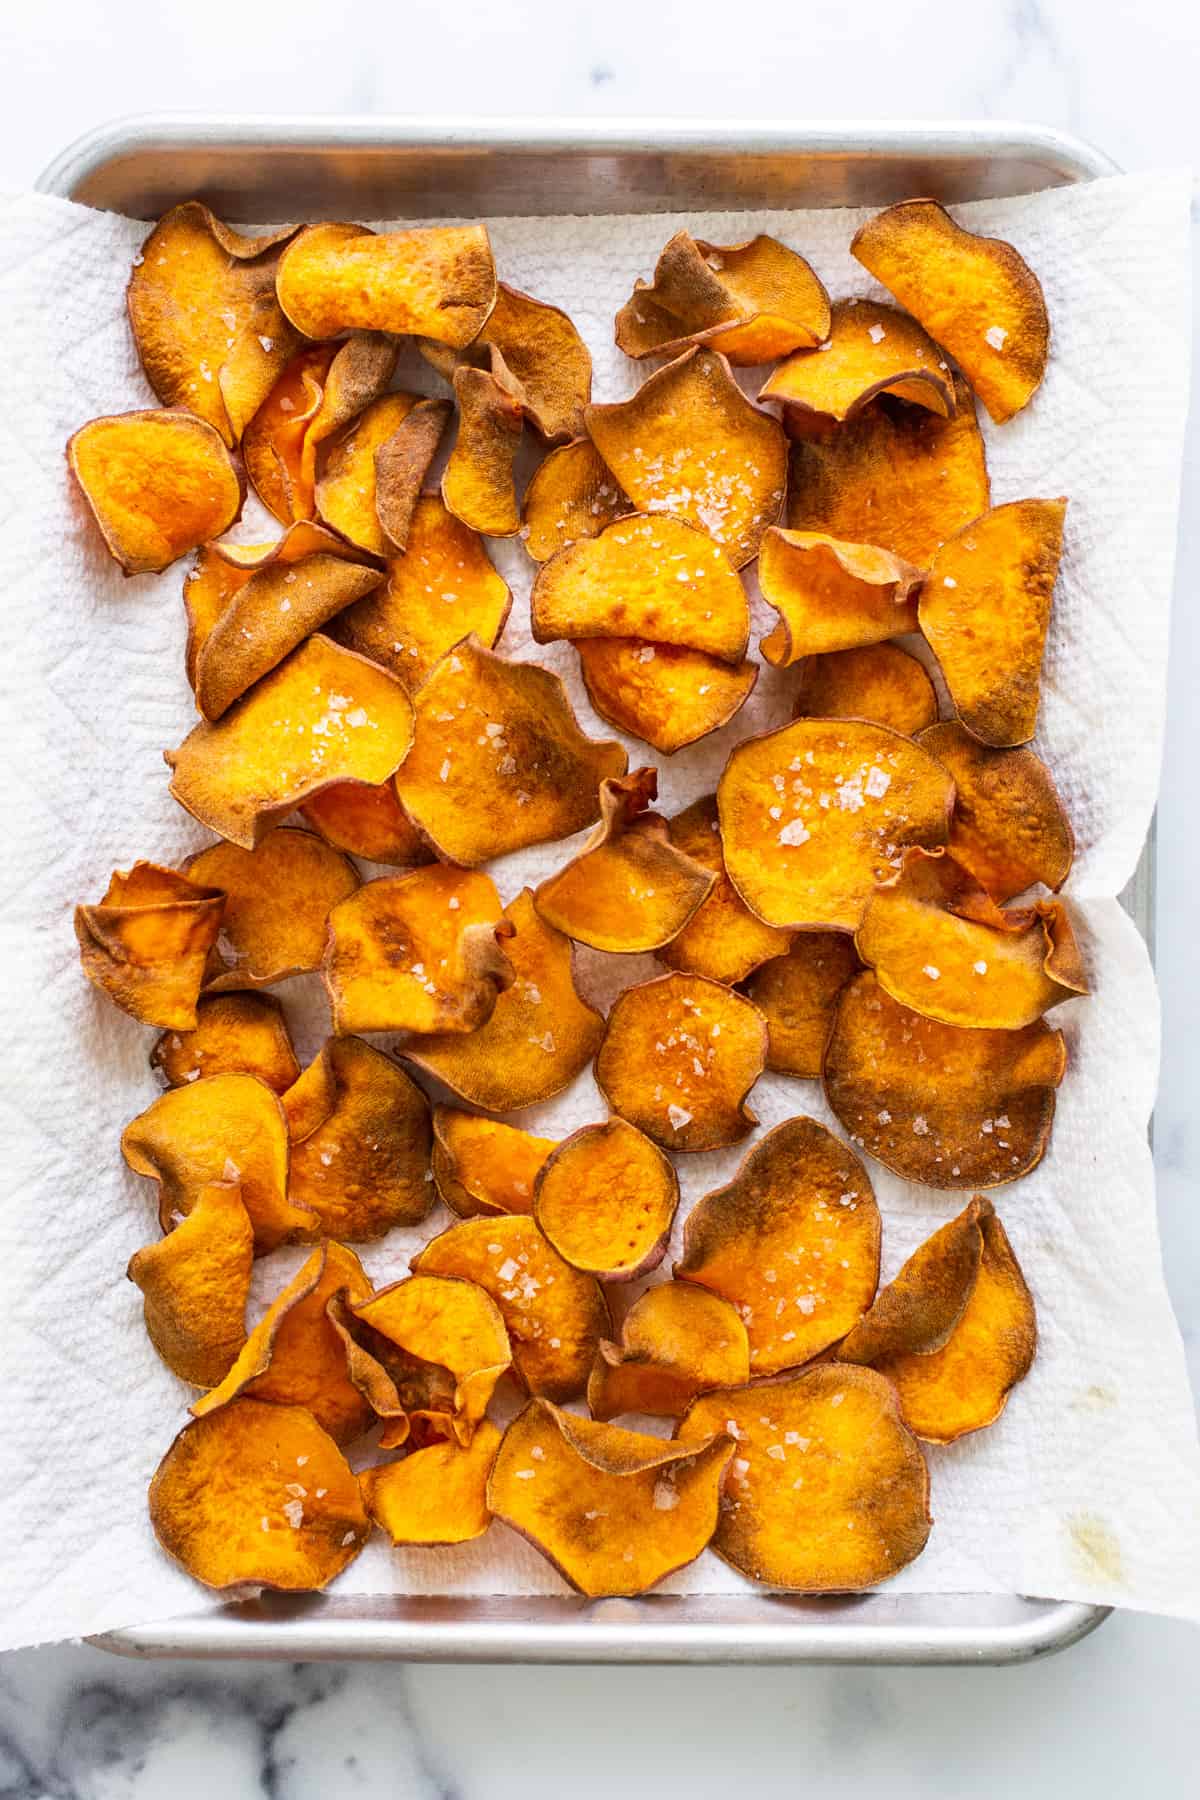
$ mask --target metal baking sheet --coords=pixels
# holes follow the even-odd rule
[[[1040,191],[1119,172],[1109,157],[1076,139],[1042,127],[1003,122],[920,123],[735,121],[320,118],[151,115],[103,125],[64,151],[39,179],[40,191],[149,220],[184,198],[200,197],[231,222],[314,217],[483,217],[884,204],[919,193],[951,202]],[[595,1603],[572,1597],[282,1597],[208,1608],[166,1622],[108,1633],[90,1641],[127,1656],[389,1659],[432,1661],[736,1663],[1013,1663],[1064,1649],[1101,1624],[1109,1608],[1009,1595],[892,1595],[882,1592],[844,1598],[657,1596]],[[1123,902],[1153,948],[1153,833]]]

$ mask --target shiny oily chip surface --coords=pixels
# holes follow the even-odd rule
[[[308,446],[309,429],[322,411],[325,385],[339,348],[338,344],[317,344],[299,350],[290,360],[244,430],[242,453],[248,479],[264,506],[284,525],[314,518],[316,445]]]
[[[676,1432],[681,1443],[700,1442],[714,1430],[736,1431],[735,1450],[712,1549],[741,1574],[768,1586],[803,1593],[852,1592],[876,1586],[913,1561],[924,1548],[931,1527],[928,1472],[919,1446],[902,1421],[892,1385],[875,1371],[833,1362],[764,1382],[699,1397]]]
[[[283,826],[268,833],[250,850],[228,842],[214,844],[189,860],[188,875],[222,890],[226,897],[222,929],[210,957],[205,986],[210,992],[266,985],[321,966],[330,910],[359,887],[358,873],[345,856],[311,833]]]
[[[622,1322],[620,1344],[602,1340],[588,1381],[588,1405],[593,1417],[604,1421],[628,1412],[667,1417],[680,1417],[698,1394],[718,1387],[737,1386],[749,1381],[749,1345],[746,1330],[734,1305],[719,1296],[687,1282],[667,1281],[649,1288],[632,1306]]]
[[[838,1361],[878,1366],[884,1359],[904,1355],[922,1356],[945,1346],[960,1322],[975,1285],[984,1246],[981,1219],[992,1210],[989,1202],[976,1196],[959,1215],[933,1232],[906,1261],[891,1282],[879,1291],[869,1310],[838,1347]]]
[[[673,355],[693,344],[709,344],[737,366],[773,361],[802,346],[812,348],[828,335],[830,320],[829,296],[806,259],[774,238],[762,234],[734,245],[716,245],[679,231],[660,253],[652,284],[637,280],[631,299],[616,315],[616,345],[632,358]]]
[[[1050,1135],[1057,1089],[1067,1065],[1063,1035],[1040,1020],[1019,1030],[963,1029],[929,1019],[887,996],[871,971],[863,971],[843,988],[825,1055],[822,1078],[828,1103],[854,1144],[905,1178],[943,1189],[991,1188],[1020,1178],[1040,1162]]]
[[[947,837],[955,786],[945,769],[927,752],[895,732],[868,722],[803,719],[734,748],[718,786],[718,808],[727,873],[744,901],[766,923],[782,928],[856,928],[876,881],[894,872],[902,845],[938,846]]]
[[[138,861],[127,871],[114,871],[100,904],[79,904],[74,911],[74,926],[84,976],[119,1008],[142,1023],[190,1032],[197,1023],[197,1000],[208,956],[221,928],[226,899],[220,889],[153,862]]]
[[[728,723],[752,693],[760,670],[750,659],[733,666],[706,653],[677,645],[650,642],[636,638],[583,638],[575,642],[589,699],[595,711],[615,727],[643,740],[664,755],[670,755]]]
[[[937,345],[914,319],[893,307],[871,301],[851,299],[833,304],[828,340],[817,352],[802,350],[777,367],[759,393],[759,400],[776,400],[823,426],[844,423],[884,392],[948,418],[955,410],[954,381]]]
[[[408,520],[451,413],[450,402],[392,390],[379,396],[325,445],[315,486],[315,502],[319,517],[362,550],[386,558],[406,542]],[[399,536],[385,530],[383,517],[387,515]]]
[[[630,1280],[649,1273],[662,1260],[679,1199],[679,1184],[671,1161],[655,1143],[617,1116],[602,1123],[582,1127],[557,1146],[539,1172],[535,1188],[533,1214],[540,1230],[560,1255],[574,1267],[606,1281]]]
[[[920,571],[889,552],[867,544],[851,544],[817,534],[773,528],[764,536],[757,569],[763,597],[779,614],[779,622],[759,643],[764,658],[775,666],[787,667],[804,657],[875,643],[916,629]]]
[[[555,1141],[457,1108],[439,1105],[433,1111],[433,1147],[431,1165],[438,1193],[451,1210],[463,1218],[510,1213],[531,1214],[536,1175],[555,1146]]]
[[[254,1584],[288,1592],[322,1589],[356,1557],[370,1533],[370,1523],[360,1497],[356,1477],[332,1439],[304,1408],[242,1399],[184,1427],[161,1461],[149,1489],[150,1521],[160,1544],[192,1577],[216,1589]]]
[[[394,1546],[416,1545],[433,1546],[463,1543],[481,1537],[492,1520],[485,1490],[501,1440],[501,1430],[488,1419],[483,1419],[466,1448],[451,1440],[430,1444],[408,1453],[403,1458],[364,1469],[358,1476],[364,1503],[373,1522],[389,1536]]]
[[[814,1119],[796,1116],[769,1131],[749,1152],[732,1182],[700,1199],[686,1219],[682,1255],[673,1268],[676,1278],[695,1282],[721,1295],[736,1306],[748,1333],[751,1373],[762,1376],[805,1363],[845,1335],[871,1304],[878,1283],[881,1224],[869,1177],[855,1154]]]
[[[704,1151],[727,1147],[745,1137],[757,1121],[744,1102],[766,1063],[766,1025],[756,1006],[732,989],[701,976],[673,972],[623,990],[612,1006],[596,1060],[596,1080],[611,1109],[655,1141],[671,1151]]]
[[[955,802],[947,850],[999,904],[1039,883],[1057,892],[1067,878],[1074,858],[1074,835],[1047,766],[1028,747],[998,749],[981,744],[957,720],[937,724],[921,734],[920,743],[945,766],[955,781]]]
[[[184,410],[144,410],[93,419],[74,433],[67,444],[68,463],[111,554],[127,575],[155,573],[228,529],[240,515],[243,498],[241,479],[217,430]]]
[[[275,996],[250,992],[204,994],[197,1003],[196,1023],[190,1030],[165,1032],[157,1041],[150,1055],[151,1066],[159,1071],[168,1087],[179,1087],[204,1076],[239,1072],[255,1075],[279,1095],[285,1092],[300,1074],[283,1010]]]
[[[731,985],[743,981],[758,965],[787,951],[791,935],[763,923],[746,907],[726,874],[715,795],[703,796],[667,823],[671,841],[682,852],[714,873],[716,879],[706,898],[678,935],[660,951],[660,959],[669,967]]]
[[[466,366],[457,368],[452,379],[458,410],[458,433],[441,481],[441,497],[449,512],[470,528],[494,537],[514,536],[522,524],[513,468],[523,435],[524,413],[521,405],[492,372]]]
[[[563,1412],[545,1400],[534,1399],[507,1429],[487,1485],[490,1510],[537,1547],[577,1591],[592,1597],[640,1594],[694,1559],[707,1544],[716,1525],[721,1481],[735,1446],[720,1432],[685,1446]]]
[[[501,1314],[490,1296],[475,1283],[420,1271],[392,1284],[351,1309],[355,1319],[395,1346],[414,1363],[412,1382],[415,1404],[409,1401],[403,1381],[398,1389],[403,1409],[410,1417],[429,1411],[452,1432],[457,1442],[467,1446],[486,1413],[493,1390],[511,1362],[510,1342]],[[451,1376],[452,1392],[429,1406],[428,1372],[441,1369]]]
[[[476,339],[459,356],[434,345],[421,346],[423,355],[449,380],[453,380],[456,363],[468,363],[490,371],[543,439],[553,444],[579,437],[583,430],[583,409],[590,398],[592,375],[591,354],[569,316],[559,308],[500,282],[493,310]]]
[[[784,954],[762,964],[752,974],[746,986],[747,995],[762,1012],[768,1029],[767,1068],[804,1079],[820,1079],[823,1055],[841,988],[861,966],[851,935],[838,931],[797,931]]]
[[[223,1379],[245,1342],[245,1312],[254,1258],[253,1232],[237,1183],[218,1182],[200,1188],[190,1212],[166,1236],[134,1253],[125,1273],[142,1292],[146,1332],[160,1358],[180,1379],[198,1387],[211,1387]]]
[[[279,264],[276,289],[283,312],[304,336],[320,340],[363,329],[397,335],[420,335],[459,349],[473,341],[486,321],[496,301],[496,274],[487,230],[483,225],[453,226],[378,234],[356,224],[330,222],[307,226],[291,241]]]
[[[382,864],[403,867],[420,866],[433,860],[433,854],[400,807],[392,781],[376,784],[348,781],[331,784],[305,802],[301,810],[305,819],[327,843],[354,856]]]
[[[933,725],[939,712],[934,684],[921,661],[894,643],[878,643],[814,655],[802,666],[800,687],[793,707],[794,717],[810,716],[865,719],[911,737]]]
[[[522,537],[529,556],[542,563],[576,540],[595,537],[612,521],[634,510],[589,437],[581,436],[552,450],[539,465],[526,486],[522,504]]]

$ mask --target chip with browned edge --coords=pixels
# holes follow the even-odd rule
[[[668,1281],[649,1288],[633,1305],[622,1323],[620,1344],[602,1340],[588,1382],[588,1405],[593,1416],[604,1421],[626,1412],[678,1418],[698,1394],[720,1387],[738,1386],[749,1380],[749,1347],[746,1329],[734,1305],[719,1296],[687,1282]]]
[[[861,966],[850,934],[832,931],[802,931],[792,937],[788,951],[756,968],[747,984],[747,993],[766,1018],[768,1033],[768,1068],[805,1079],[820,1079],[824,1051],[841,987]]]
[[[883,642],[819,654],[808,659],[802,670],[800,687],[793,708],[794,716],[860,718],[885,726],[905,736],[914,736],[937,720],[938,702],[933,682],[921,661],[895,644]]]
[[[408,1453],[403,1458],[370,1467],[360,1473],[359,1480],[364,1502],[373,1521],[389,1535],[394,1546],[438,1546],[466,1542],[481,1536],[492,1520],[486,1497],[487,1482],[501,1441],[501,1430],[488,1419],[482,1420],[466,1448],[453,1441],[431,1443]]]
[[[667,966],[730,984],[740,982],[762,963],[787,951],[791,935],[761,922],[742,902],[725,871],[715,795],[702,797],[668,822],[671,842],[694,860],[713,871],[717,879],[706,898],[681,931],[659,954]]]
[[[568,315],[562,310],[500,282],[498,286],[495,306],[477,338],[459,356],[436,345],[422,345],[422,354],[450,381],[459,362],[488,368],[544,440],[555,444],[578,436],[583,430],[583,410],[590,398],[592,371],[590,352]]]
[[[369,861],[401,867],[417,867],[432,861],[434,855],[400,806],[392,781],[376,784],[348,781],[331,784],[305,802],[300,810],[308,823],[332,846]]]
[[[382,558],[404,548],[413,509],[451,413],[450,402],[395,391],[382,394],[326,444],[314,492],[320,518],[362,549]]]
[[[976,1196],[958,1216],[939,1228],[908,1258],[891,1282],[879,1291],[870,1309],[837,1348],[838,1360],[878,1366],[883,1359],[900,1355],[922,1355],[943,1348],[956,1328],[972,1294],[983,1253],[982,1215],[991,1212],[991,1202]]]
[[[222,929],[209,963],[205,987],[211,992],[269,985],[288,976],[319,968],[324,954],[329,911],[359,887],[358,873],[346,857],[312,834],[282,826],[266,834],[252,850],[227,842],[215,844],[188,860],[188,875],[223,890],[226,900]]]
[[[632,297],[616,316],[616,345],[633,358],[674,355],[691,344],[709,344],[738,366],[764,363],[820,343],[830,331],[830,304],[822,283],[804,258],[774,238],[762,234],[733,245],[716,245],[678,231],[658,257],[653,283],[636,280]]]
[[[161,1359],[179,1378],[197,1387],[211,1387],[223,1379],[245,1342],[245,1312],[253,1264],[253,1231],[236,1182],[216,1182],[200,1188],[189,1215],[158,1241],[135,1252],[128,1265],[127,1276],[142,1291],[146,1332]]]
[[[861,299],[848,299],[833,304],[829,337],[818,353],[806,349],[792,356],[774,371],[758,395],[760,400],[777,400],[818,426],[837,425],[855,417],[884,391],[947,418],[955,411],[954,380],[938,347],[915,320],[893,307]]]
[[[728,723],[753,691],[760,667],[749,659],[733,666],[706,653],[674,644],[652,643],[640,638],[590,638],[576,641],[582,673],[592,706],[600,716],[627,733],[642,739],[667,756]]]
[[[241,448],[247,476],[263,505],[284,525],[314,517],[315,448],[306,454],[307,433],[322,407],[326,379],[340,348],[335,344],[320,344],[301,349],[289,362],[245,429]]]
[[[139,861],[127,871],[114,871],[104,897],[97,905],[81,904],[75,908],[74,925],[84,975],[118,1007],[140,1022],[188,1032],[197,1024],[197,1000],[208,957],[221,929],[226,900],[219,887],[154,863]]]
[[[628,1281],[650,1273],[662,1260],[679,1198],[679,1185],[672,1162],[655,1143],[618,1116],[580,1128],[559,1144],[538,1173],[534,1197],[533,1216],[549,1243],[574,1267],[606,1281]]]
[[[440,494],[448,510],[466,526],[493,537],[514,536],[522,526],[513,465],[522,440],[524,415],[520,404],[491,371],[465,366],[454,370],[453,383],[459,414],[458,434],[443,475]]]
[[[433,1111],[433,1144],[431,1165],[438,1192],[449,1208],[463,1218],[511,1213],[529,1214],[532,1210],[534,1186],[538,1172],[555,1146],[555,1141],[458,1108],[438,1104]]]
[[[379,234],[357,224],[327,222],[308,226],[290,243],[279,264],[276,288],[283,312],[303,335],[320,340],[359,330],[421,335],[456,348],[470,344],[485,324],[496,301],[496,275],[487,229],[482,225],[453,226]]]
[[[1073,863],[1075,837],[1046,765],[1028,747],[998,749],[983,745],[956,720],[936,724],[921,734],[920,743],[948,769],[957,790],[947,849],[1000,904],[1040,882],[1056,892],[1064,883]]]
[[[218,536],[238,519],[243,501],[242,481],[217,430],[187,411],[145,410],[93,419],[74,433],[66,445],[69,465],[110,553],[127,575],[159,572],[183,555]]]
[[[553,449],[539,465],[526,487],[522,504],[522,536],[527,552],[536,562],[543,562],[575,540],[597,536],[613,520],[634,510],[588,436],[584,436]]]
[[[280,1095],[286,1092],[300,1073],[282,1007],[273,995],[241,991],[203,995],[197,1003],[195,1025],[190,1029],[165,1032],[157,1041],[150,1055],[151,1066],[160,1071],[168,1087],[178,1087],[205,1076],[235,1072],[254,1074]]]
[[[767,662],[784,668],[805,657],[879,642],[916,629],[920,571],[889,552],[867,544],[853,544],[817,534],[773,528],[764,537],[757,566],[763,597],[780,615],[778,624],[761,640],[760,649]]]

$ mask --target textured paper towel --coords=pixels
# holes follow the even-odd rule
[[[0,1295],[6,1377],[0,1385],[0,1589],[7,1596],[0,1648],[194,1611],[203,1598],[158,1552],[145,1519],[145,1486],[190,1397],[149,1350],[125,1262],[154,1229],[150,1190],[122,1169],[118,1131],[155,1093],[145,1060],[151,1036],[85,986],[78,969],[69,908],[139,854],[174,861],[203,837],[169,800],[161,750],[181,739],[192,711],[182,669],[181,571],[125,582],[105,554],[65,476],[63,440],[89,416],[152,404],[128,337],[122,292],[139,225],[44,198],[18,197],[0,208],[0,297],[7,322],[6,401],[0,416],[0,659],[8,753],[0,797],[8,862],[0,916],[9,1016],[0,1054],[3,1127]],[[926,1553],[892,1591],[1020,1591],[1200,1615],[1200,1461],[1181,1349],[1162,1281],[1145,1129],[1155,1085],[1158,1003],[1142,942],[1113,899],[1130,874],[1151,815],[1157,777],[1188,349],[1186,178],[1136,177],[959,209],[966,223],[1013,238],[1042,275],[1054,328],[1052,365],[1035,403],[1007,428],[987,430],[994,500],[1066,492],[1072,503],[1047,661],[1039,747],[1052,764],[1080,839],[1072,882],[1096,995],[1058,1011],[1072,1051],[1050,1151],[1039,1171],[996,1197],[1038,1302],[1042,1353],[998,1425],[977,1439],[930,1453],[936,1526]],[[769,228],[808,253],[834,294],[873,291],[846,248],[861,214],[815,213],[494,222],[493,239],[505,278],[571,310],[594,351],[598,398],[628,394],[640,377],[611,347],[611,315],[678,223],[719,242]],[[400,1555],[374,1543],[337,1591],[561,1592],[559,1580],[533,1551],[499,1527],[462,1550]],[[664,811],[710,789],[733,740],[786,718],[786,680],[769,670],[733,727],[661,767]],[[884,1277],[960,1203],[871,1169],[885,1221]],[[495,551],[518,597],[503,648],[558,668],[588,729],[612,735],[590,712],[568,647],[532,647],[527,632],[528,563],[516,542]],[[817,1085],[771,1078],[753,1096],[764,1129],[799,1110],[827,1117]],[[531,1119],[554,1136],[603,1112],[589,1075]],[[584,979],[604,999],[657,965],[587,955]],[[495,871],[506,898],[567,854],[561,844],[504,861]],[[687,1201],[728,1177],[737,1152],[681,1160]],[[677,1591],[736,1591],[739,1580],[710,1554],[670,1584]],[[408,1241],[401,1233],[363,1258],[379,1279],[403,1272]],[[322,1024],[303,982],[286,987],[312,1049]],[[434,392],[439,382],[414,356],[403,377]],[[275,1283],[296,1257],[284,1252],[260,1278]],[[266,536],[250,508],[237,536]]]

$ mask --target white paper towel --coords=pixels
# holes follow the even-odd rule
[[[925,1554],[889,1591],[1018,1591],[1200,1616],[1200,1461],[1182,1352],[1162,1280],[1146,1128],[1157,1072],[1157,998],[1144,947],[1116,904],[1150,821],[1157,779],[1189,339],[1187,272],[1189,181],[1180,175],[1131,178],[957,209],[965,222],[1017,242],[1043,278],[1054,331],[1050,371],[1033,404],[1006,428],[986,430],[994,500],[1065,493],[1072,499],[1047,659],[1039,737],[1075,824],[1080,850],[1071,882],[1096,993],[1057,1012],[1072,1051],[1049,1154],[1037,1172],[995,1196],[1038,1303],[1042,1347],[1033,1371],[991,1431],[930,1455],[936,1525]],[[6,1373],[0,1384],[0,1649],[197,1610],[203,1595],[158,1552],[144,1514],[146,1484],[191,1398],[149,1349],[125,1261],[155,1231],[151,1188],[125,1172],[117,1149],[120,1127],[155,1094],[145,1058],[152,1038],[82,981],[69,911],[138,855],[175,861],[204,837],[169,799],[161,749],[182,739],[193,711],[182,668],[181,570],[126,582],[108,558],[65,474],[63,442],[89,416],[152,404],[125,325],[123,289],[141,225],[29,195],[0,206],[0,298],[7,323],[6,396],[0,411],[0,650],[8,755],[0,802],[9,865],[0,910],[8,1021],[0,1050],[3,1126],[0,1298]],[[572,312],[595,356],[597,398],[623,397],[640,377],[611,345],[611,316],[677,224],[720,242],[769,229],[808,254],[835,295],[875,291],[846,248],[862,214],[838,211],[681,217],[495,221],[491,232],[503,276]],[[339,1582],[338,1591],[562,1592],[560,1580],[529,1547],[499,1526],[463,1549],[399,1554],[376,1541]],[[788,678],[767,670],[744,713],[719,736],[659,766],[666,812],[711,789],[732,741],[787,717]],[[964,1198],[914,1188],[871,1166],[884,1218],[884,1279]],[[518,598],[501,648],[557,667],[588,730],[613,735],[589,710],[571,650],[528,641],[529,562],[513,541],[494,551]],[[770,1077],[752,1097],[764,1129],[798,1111],[828,1119],[818,1085]],[[604,1113],[589,1074],[531,1119],[553,1136]],[[583,980],[603,999],[658,965],[586,954]],[[561,844],[505,860],[494,871],[506,898],[569,853]],[[727,1178],[741,1152],[680,1159],[686,1202]],[[676,1591],[736,1591],[740,1580],[709,1554],[668,1585]],[[363,1257],[378,1280],[401,1273],[413,1234],[398,1234]],[[302,981],[284,987],[311,1050],[324,1027]],[[403,380],[436,392],[438,379],[413,356]],[[264,1292],[296,1258],[286,1251],[258,1273]],[[268,536],[250,508],[237,537]],[[633,763],[654,759],[630,741]]]

